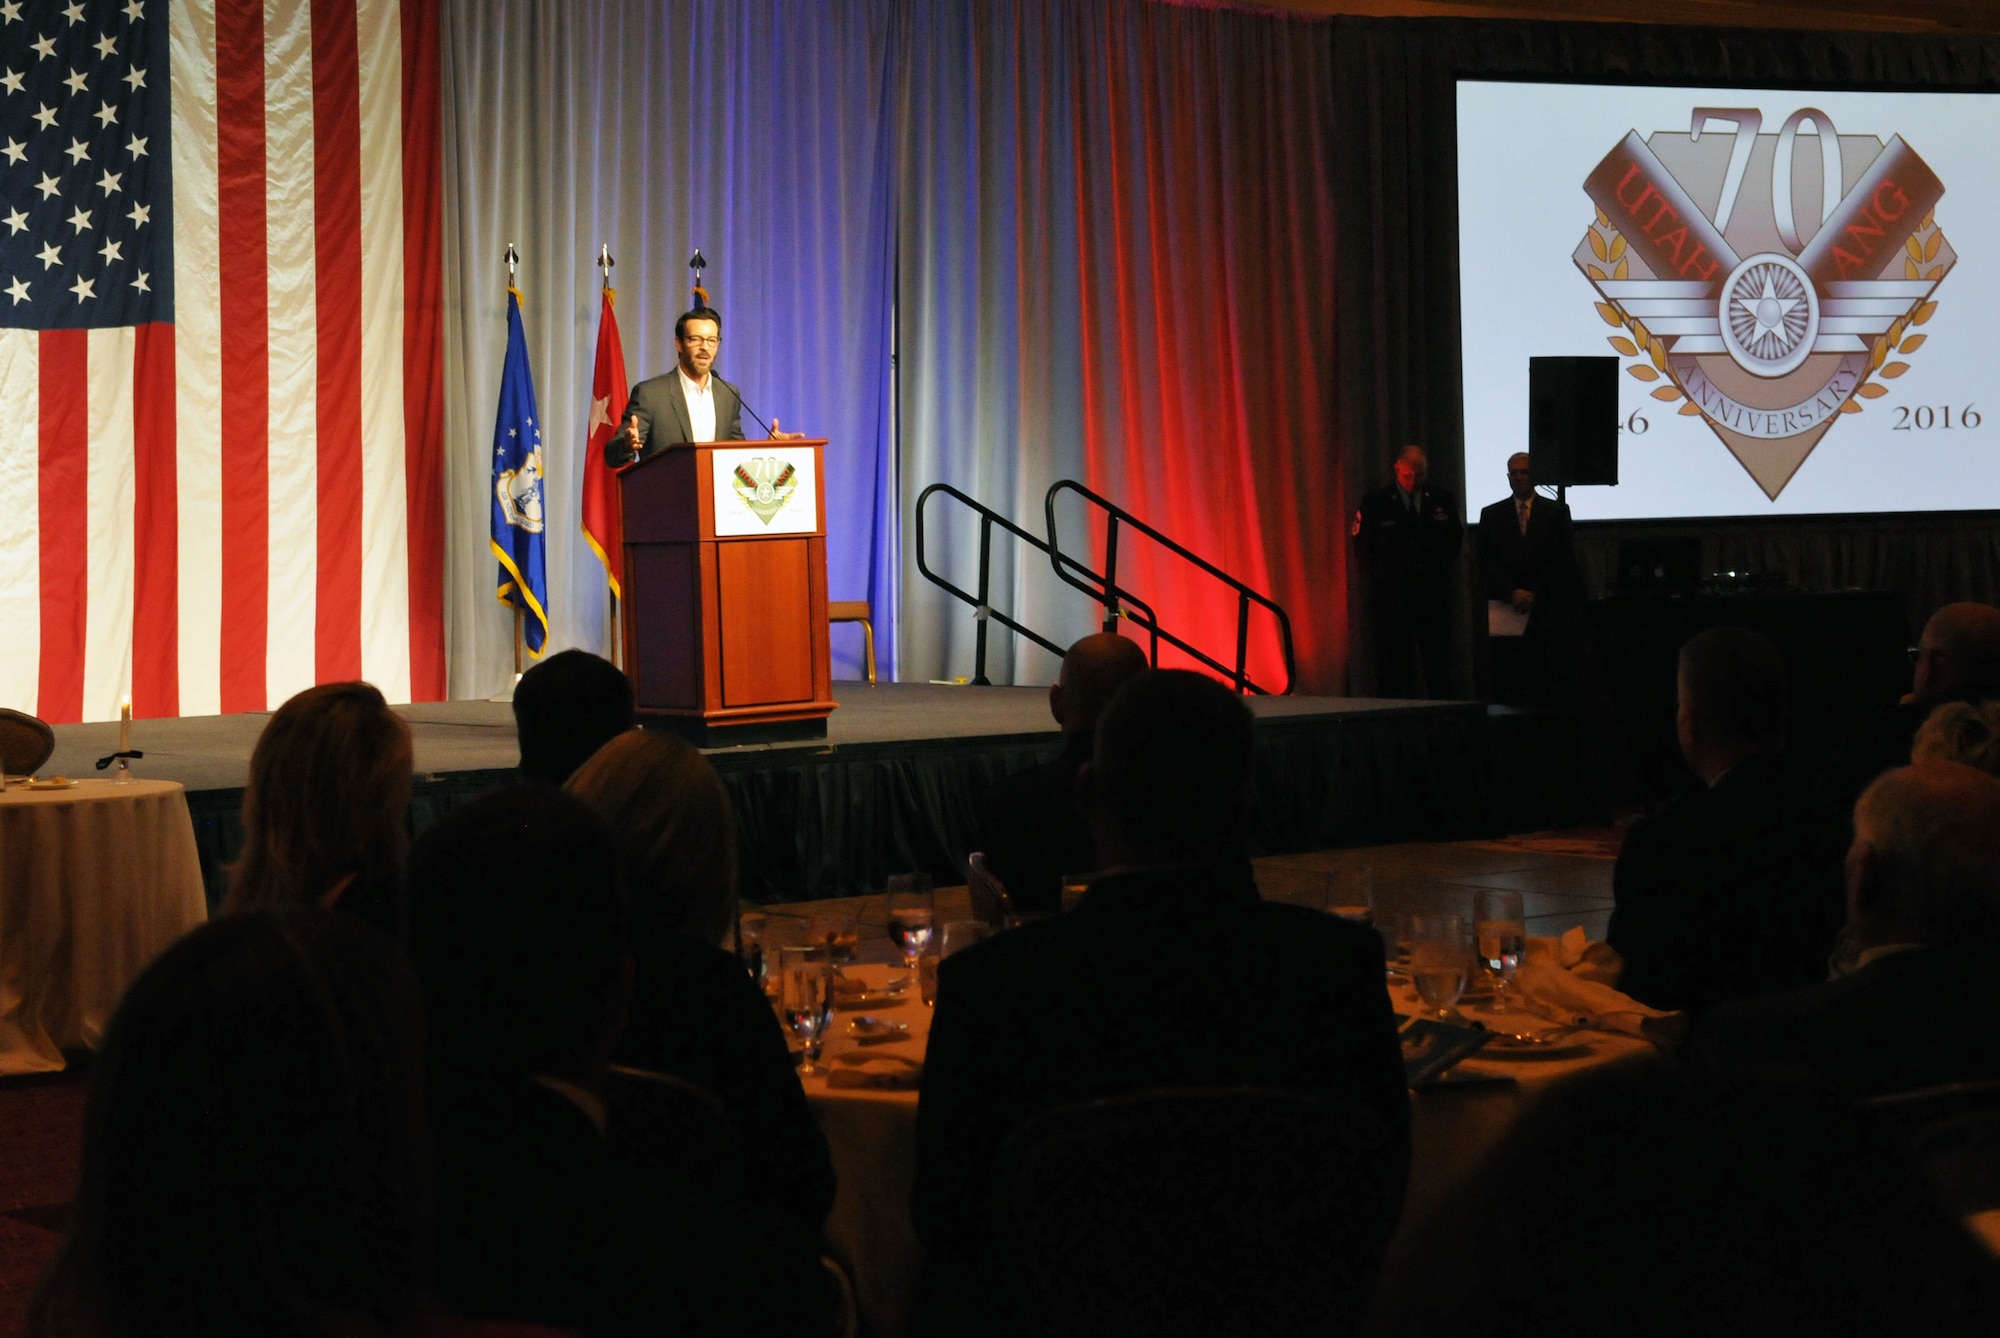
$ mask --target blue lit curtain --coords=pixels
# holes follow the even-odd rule
[[[447,629],[452,697],[488,696],[512,670],[511,621],[490,594],[478,598],[489,482],[481,476],[505,341],[505,245],[517,246],[532,364],[546,419],[550,647],[610,648],[604,571],[581,537],[579,507],[598,307],[597,246],[611,245],[620,329],[633,382],[673,367],[672,322],[690,304],[688,258],[698,244],[710,262],[705,285],[725,320],[719,369],[766,419],[828,439],[826,482],[830,597],[874,601],[884,648],[894,645],[895,518],[888,411],[893,239],[889,123],[894,6],[885,0],[447,0],[444,9],[446,200]],[[835,677],[859,677],[859,631],[835,630]]]

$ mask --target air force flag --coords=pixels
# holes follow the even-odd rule
[[[544,527],[543,450],[537,419],[538,415],[517,292],[509,288],[508,339],[494,435],[491,546],[499,564],[497,596],[502,602],[525,611],[524,638],[530,652],[541,655],[548,633]]]

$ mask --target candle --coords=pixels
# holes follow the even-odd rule
[[[132,717],[131,699],[128,697],[121,701],[120,714],[120,727],[118,749],[120,753],[130,751],[130,732]]]

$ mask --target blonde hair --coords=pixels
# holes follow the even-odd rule
[[[400,880],[408,849],[408,812],[412,780],[412,747],[409,729],[372,684],[348,681],[311,687],[286,701],[266,725],[253,751],[242,811],[246,845],[230,873],[225,912],[257,906],[317,904],[343,879],[391,889]]]
[[[1930,760],[1957,762],[2000,776],[2000,702],[1950,702],[1939,706],[1930,714],[1916,734],[1912,749],[1912,762]]]
[[[576,770],[564,787],[584,800],[607,821],[618,843],[630,889],[634,938],[663,933],[684,934],[712,944],[720,942],[733,914],[738,878],[736,824],[726,788],[705,756],[690,744],[671,734],[635,729],[616,736]]]

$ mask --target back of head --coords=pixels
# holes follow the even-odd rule
[[[1240,697],[1211,678],[1186,670],[1148,670],[1131,679],[1113,698],[1096,728],[1092,764],[1092,801],[1101,821],[1109,820],[1137,847],[1162,860],[1180,861],[1200,856],[1243,834],[1255,760],[1252,716]]]
[[[720,777],[700,751],[676,735],[634,729],[610,741],[572,775],[565,788],[588,803],[607,822],[619,847],[630,892],[634,942],[659,934],[684,934],[712,944],[721,940],[733,913],[737,878],[737,844],[733,808]]]
[[[1701,633],[1685,644],[1679,658],[1679,678],[1682,700],[1705,738],[1733,749],[1756,751],[1783,747],[1787,716],[1787,668],[1783,657],[1775,645],[1759,633],[1741,627],[1715,627]]]
[[[517,684],[512,703],[521,754],[520,770],[524,778],[559,786],[604,743],[635,726],[635,694],[629,678],[617,666],[589,652],[573,649],[558,653],[528,669]]]
[[[1133,640],[1114,633],[1099,633],[1079,639],[1067,650],[1060,669],[1059,685],[1061,692],[1060,721],[1066,733],[1083,733],[1093,730],[1108,704],[1120,687],[1148,667],[1143,649]]]
[[[393,942],[351,918],[314,909],[261,910],[218,920],[189,934],[151,963],[123,998],[95,1062],[72,1233],[35,1306],[36,1334],[317,1333],[387,1330],[415,1308],[423,1284],[429,1237],[430,1172],[421,1098],[421,1017],[415,985]]]
[[[1874,870],[1873,905],[1858,910],[1892,918],[1927,944],[2000,943],[2000,779],[1956,762],[1924,761],[1886,773],[1865,790],[1855,808],[1856,842],[1870,848]]]
[[[2000,701],[1985,701],[1979,703],[1947,702],[1936,707],[1919,729],[1912,746],[1912,761],[1944,761],[1961,763],[1991,774],[2000,775]]]
[[[412,851],[408,882],[409,950],[430,1020],[431,1058],[436,1065],[500,1076],[581,1074],[610,1039],[608,1003],[622,967],[624,899],[612,841],[602,822],[581,800],[552,788],[524,783],[493,791],[452,812],[424,833]]]
[[[2000,688],[2000,609],[1976,602],[1958,602],[1941,607],[1928,621],[1922,633],[1916,687],[1918,697],[1937,698],[1979,688]]]
[[[379,890],[394,887],[400,877],[408,843],[408,810],[412,776],[410,731],[372,684],[352,682],[317,685],[292,697],[270,718],[253,751],[243,806],[244,850],[231,871],[227,910],[263,905],[317,904],[345,878]]]

